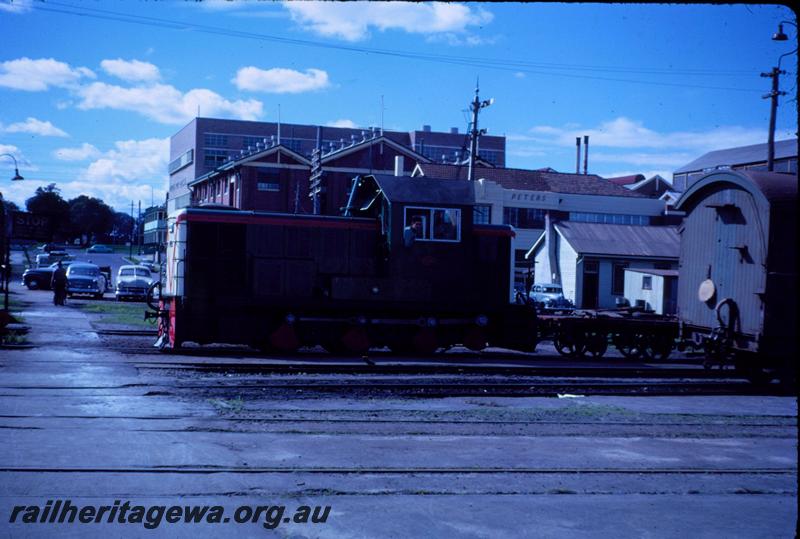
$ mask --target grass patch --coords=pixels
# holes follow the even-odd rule
[[[151,329],[155,327],[152,321],[144,321],[144,312],[148,310],[147,306],[143,303],[101,302],[87,302],[76,305],[85,312],[99,315],[104,323],[122,324]]]

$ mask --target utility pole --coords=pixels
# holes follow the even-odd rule
[[[470,133],[470,148],[468,174],[468,181],[473,181],[474,175],[475,159],[476,159],[479,146],[478,142],[478,138],[482,135],[486,134],[486,129],[478,129],[478,114],[480,110],[489,106],[494,102],[494,98],[482,101],[479,98],[479,85],[476,80],[475,98],[470,104],[470,109],[472,113],[472,119]]]
[[[137,227],[137,251],[140,256],[142,253],[142,240],[143,230],[138,229],[141,222],[141,200],[139,200],[138,204]]]
[[[133,223],[131,233],[129,239],[129,257],[133,256],[132,255],[132,248],[134,237],[134,232],[136,224],[133,215],[134,206],[134,202],[132,200],[131,202],[131,216]]]
[[[771,99],[768,141],[767,170],[771,172],[774,170],[774,152],[775,146],[774,141],[776,122],[776,116],[778,101],[778,97],[787,94],[779,90],[779,76],[787,72],[777,67],[773,67],[769,73],[761,73],[761,77],[772,78],[772,87],[770,92],[762,97]]]
[[[772,68],[769,73],[761,73],[761,77],[772,79],[772,85],[771,92],[763,96],[763,98],[771,98],[771,103],[768,142],[767,170],[771,172],[774,170],[774,139],[776,119],[776,115],[778,103],[777,101],[779,96],[786,95],[786,93],[779,91],[779,76],[787,73],[779,68],[784,57],[797,53],[797,46],[794,50],[783,54],[778,59],[777,66]],[[772,41],[788,41],[788,37],[783,31],[783,24],[788,24],[795,27],[795,33],[797,26],[795,22],[789,21],[781,21],[778,26],[778,30],[772,37]]]

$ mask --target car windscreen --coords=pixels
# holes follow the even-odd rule
[[[561,287],[551,286],[545,286],[547,287],[543,287],[543,291],[547,293],[559,293],[563,292]]]
[[[99,268],[85,267],[79,267],[71,266],[69,270],[69,276],[99,276]]]
[[[119,276],[122,277],[129,276],[133,276],[135,275],[134,270],[133,268],[122,268],[124,269],[120,269]]]
[[[136,268],[135,270],[136,276],[149,278],[151,275],[149,270],[142,268]]]

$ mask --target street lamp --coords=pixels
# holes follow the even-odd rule
[[[786,95],[786,92],[779,91],[779,76],[787,72],[780,69],[781,61],[785,57],[796,53],[798,49],[796,46],[793,51],[780,55],[777,64],[769,73],[761,73],[761,77],[772,78],[772,90],[762,98],[771,98],[770,119],[769,123],[768,144],[767,169],[770,172],[774,170],[774,143],[776,116],[778,102],[777,101],[779,96]],[[788,37],[783,31],[783,24],[788,24],[797,28],[796,24],[790,21],[781,21],[778,27],[778,31],[772,36],[772,40],[777,41],[787,41]]]
[[[3,258],[2,270],[3,270],[2,278],[4,289],[4,311],[8,313],[9,295],[10,263],[10,232],[6,217],[5,202],[3,198],[2,192],[0,192],[0,223],[3,227],[2,236],[5,244],[0,254]],[[11,181],[19,181],[24,179],[19,173],[17,160],[12,154],[6,153],[2,153],[0,157],[10,157],[14,162],[15,170],[15,174]]]

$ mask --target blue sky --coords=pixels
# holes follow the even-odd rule
[[[0,0],[0,153],[14,154],[27,181],[10,183],[14,162],[0,157],[0,191],[21,206],[40,184],[57,183],[66,199],[82,194],[100,197],[119,210],[130,209],[130,201],[162,201],[167,187],[168,138],[200,112],[201,116],[276,121],[279,106],[283,122],[366,127],[381,124],[381,95],[385,128],[398,130],[466,128],[466,109],[479,76],[482,97],[496,99],[479,120],[492,134],[507,135],[507,166],[575,171],[575,136],[590,135],[589,171],[608,177],[636,173],[671,177],[671,171],[710,150],[767,141],[769,80],[758,76],[796,47],[796,27],[784,25],[789,42],[771,41],[780,20],[796,21],[789,7],[776,5],[678,5],[488,3],[440,4],[389,2],[362,3],[272,2],[97,2]],[[782,60],[781,88],[790,94],[780,99],[776,139],[796,137],[796,52]]]

